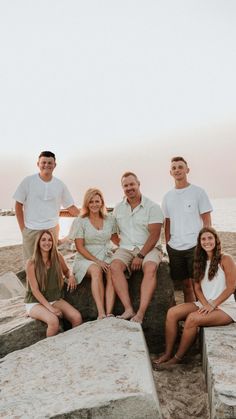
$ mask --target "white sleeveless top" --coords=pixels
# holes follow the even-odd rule
[[[207,261],[207,264],[204,277],[200,283],[202,291],[204,295],[207,300],[213,300],[215,299],[225,290],[226,286],[225,274],[222,268],[219,263],[217,274],[216,272],[216,274],[212,280],[208,280],[208,274],[210,263],[210,261]],[[229,298],[225,300],[223,304],[232,302],[235,303],[234,295],[232,293]]]

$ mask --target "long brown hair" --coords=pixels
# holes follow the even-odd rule
[[[215,246],[213,250],[213,254],[210,263],[208,274],[208,279],[211,280],[216,274],[218,270],[219,265],[221,261],[222,254],[221,249],[221,244],[220,239],[215,229],[211,227],[203,227],[200,231],[198,236],[197,245],[195,250],[194,263],[194,280],[199,283],[203,278],[205,273],[207,261],[207,255],[206,251],[202,248],[201,243],[201,237],[203,233],[210,233],[214,236],[215,240]]]
[[[104,219],[105,217],[106,219],[107,211],[105,205],[104,198],[102,193],[99,189],[95,188],[91,188],[87,190],[84,196],[83,204],[81,210],[81,215],[80,213],[81,218],[85,218],[85,217],[89,216],[89,203],[94,196],[97,195],[101,198],[102,204],[102,206],[99,212],[100,217]]]
[[[54,267],[56,272],[58,284],[61,289],[64,283],[63,276],[59,256],[56,246],[55,239],[51,231],[47,230],[41,230],[36,239],[32,259],[31,259],[34,264],[35,268],[35,273],[37,281],[41,290],[45,290],[47,286],[47,268],[44,263],[42,258],[42,254],[40,248],[40,241],[43,235],[46,234],[50,236],[52,240],[52,246],[49,252],[49,258],[50,266]]]

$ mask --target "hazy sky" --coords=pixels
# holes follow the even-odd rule
[[[118,201],[122,196],[120,185],[120,175],[127,170],[135,171],[140,178],[143,193],[155,200],[160,201],[163,195],[173,185],[169,173],[169,160],[174,155],[182,155],[188,160],[191,170],[190,181],[204,187],[212,198],[217,197],[235,196],[236,160],[236,0],[230,0],[82,0],[0,0],[0,113],[1,117],[0,130],[1,147],[0,160],[0,209],[13,206],[12,194],[22,178],[37,171],[36,164],[38,154],[45,149],[56,152],[58,166],[54,174],[64,180],[71,191],[77,204],[81,203],[84,192],[88,187],[97,186],[103,190],[108,204]]]

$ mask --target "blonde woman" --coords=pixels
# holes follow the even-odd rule
[[[89,188],[85,194],[80,217],[76,219],[72,230],[73,232],[71,238],[75,239],[75,245],[78,252],[75,259],[73,270],[77,283],[81,283],[85,276],[91,277],[91,291],[97,307],[98,315],[98,319],[112,316],[112,312],[115,299],[115,293],[111,279],[110,265],[112,253],[111,239],[117,246],[118,242],[118,236],[116,232],[116,225],[114,217],[107,213],[102,192],[98,189],[94,188]],[[103,272],[106,277],[106,289],[104,289]]]
[[[27,314],[32,318],[43,321],[47,324],[46,337],[57,335],[59,328],[59,318],[64,317],[71,323],[72,327],[79,326],[82,322],[81,313],[62,298],[64,281],[65,276],[67,279],[67,289],[72,290],[76,288],[76,282],[74,277],[71,273],[61,254],[57,250],[53,234],[48,230],[43,230],[38,235],[35,244],[33,256],[27,263],[26,269],[27,279],[27,289],[25,299],[25,306]]]

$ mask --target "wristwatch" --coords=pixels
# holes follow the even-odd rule
[[[138,252],[136,256],[141,259],[144,259],[145,256],[143,255],[139,252],[139,254]]]

